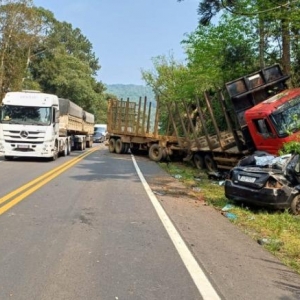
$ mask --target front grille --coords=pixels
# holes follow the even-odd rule
[[[20,133],[21,131],[12,130],[10,131],[4,131],[3,133],[5,141],[9,143],[29,143],[38,144],[43,143],[44,139],[44,134],[46,133],[35,131],[27,131],[28,135],[26,138],[22,137],[21,137]]]
[[[18,144],[34,144],[38,145],[39,144],[43,144],[43,141],[31,141],[27,139],[25,140],[5,140],[5,142],[13,144],[17,143]]]

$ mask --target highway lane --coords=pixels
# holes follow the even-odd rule
[[[107,150],[95,152],[52,180],[12,208],[0,216],[1,235],[0,242],[0,299],[171,299],[202,299],[157,216],[137,175],[130,156],[120,158],[108,154]]]
[[[170,238],[142,185],[130,155],[120,155],[110,154],[102,144],[99,150],[87,156],[42,186],[16,205],[0,215],[1,236],[0,241],[0,299],[152,299],[213,299],[201,295]],[[187,198],[179,193],[174,195],[156,196],[185,242],[221,299],[300,299],[300,278],[281,264],[253,241],[241,233],[227,220],[211,208]],[[20,186],[65,163],[70,162],[81,153],[74,153],[72,157],[62,158],[53,163],[25,162],[0,162],[0,167],[5,168],[7,175],[1,184],[1,197]],[[157,190],[162,186],[174,181],[154,163],[143,157],[136,157],[137,165],[153,190]],[[10,183],[15,177],[17,182]],[[7,188],[5,184],[14,184]],[[2,187],[7,191],[2,193]]]

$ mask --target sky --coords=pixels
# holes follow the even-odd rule
[[[185,54],[181,42],[185,36],[195,30],[198,22],[197,9],[199,0],[186,0],[180,3],[175,0],[33,0],[35,6],[40,6],[52,11],[58,21],[64,21],[72,24],[73,28],[79,28],[84,36],[92,43],[94,52],[102,68],[98,71],[97,80],[107,84],[129,84],[146,85],[141,76],[141,70],[153,70],[152,58],[162,55],[168,56],[172,54],[177,61],[184,62]]]

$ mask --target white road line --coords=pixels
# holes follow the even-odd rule
[[[181,258],[192,278],[199,292],[204,300],[219,300],[221,299],[213,287],[194,257],[188,248],[178,232],[164,210],[149,186],[139,168],[135,159],[133,155],[131,155],[134,166],[139,177],[155,209],[165,228],[177,250]]]

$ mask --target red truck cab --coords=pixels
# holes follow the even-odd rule
[[[278,150],[281,149],[284,143],[291,141],[299,140],[300,122],[300,88],[296,88],[294,89],[287,89],[280,93],[275,95],[260,103],[245,112],[245,118],[249,131],[254,143],[256,150],[266,151],[267,152],[274,155],[278,155]]]
[[[300,122],[300,88],[289,89],[286,82],[289,78],[289,75],[284,75],[279,65],[275,65],[267,67],[249,75],[242,77],[225,84],[230,98],[232,114],[235,116],[236,129],[242,133],[243,139],[239,144],[239,150],[248,150],[250,153],[256,150],[265,151],[274,155],[278,155],[278,151],[282,148],[283,144],[290,141],[294,141],[299,139]]]

